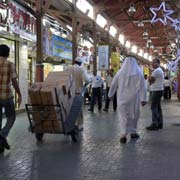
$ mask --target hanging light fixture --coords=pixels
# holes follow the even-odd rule
[[[148,35],[147,29],[145,29],[143,33],[143,37],[147,37]]]
[[[128,10],[129,13],[135,13],[136,11],[134,4],[132,4],[134,3],[130,4],[130,6]]]
[[[129,16],[133,16],[136,11],[135,7],[133,3],[131,3],[129,9],[128,8],[127,12]]]
[[[143,21],[139,21],[138,23],[138,27],[144,27],[144,25]]]
[[[147,43],[152,43],[152,40],[151,39],[147,39]]]

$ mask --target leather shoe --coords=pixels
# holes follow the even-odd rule
[[[103,111],[108,112],[108,109],[104,108]]]
[[[125,137],[121,137],[120,140],[121,143],[126,143],[127,142],[127,138]]]
[[[145,128],[148,130],[158,130],[159,128],[157,126],[151,125]]]
[[[131,138],[134,139],[138,139],[140,136],[138,134],[134,133],[135,134],[131,134]]]
[[[159,129],[163,129],[163,125],[161,124],[159,124],[158,127]]]
[[[89,109],[88,110],[88,111],[93,112],[93,110]]]
[[[9,150],[10,148],[10,147],[6,139],[7,138],[4,138],[1,134],[0,137],[1,142],[2,140],[3,147]]]

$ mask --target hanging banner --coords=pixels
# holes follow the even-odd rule
[[[149,76],[150,75],[149,68],[144,66],[143,68],[144,74],[145,75]]]
[[[109,46],[107,45],[102,45],[98,47],[98,69],[101,70],[108,70],[109,68]]]
[[[120,68],[120,54],[117,52],[111,52],[111,67],[114,71],[115,74]]]

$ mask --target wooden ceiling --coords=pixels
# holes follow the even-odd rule
[[[173,43],[177,43],[177,33],[174,27],[171,26],[172,22],[168,20],[166,26],[159,22],[152,24],[150,20],[154,17],[151,11],[150,12],[150,7],[158,8],[162,2],[161,0],[88,0],[95,8],[97,13],[101,13],[108,21],[108,25],[114,25],[118,30],[118,34],[124,34],[127,40],[148,52],[153,53],[152,49],[146,47],[147,45],[147,39],[151,39],[152,45],[156,48],[162,48],[162,53],[161,57],[167,59],[172,58],[171,55],[166,53],[166,48]],[[43,0],[43,3],[50,5],[47,11],[47,14],[55,18],[63,27],[67,29],[66,25],[72,25],[72,19],[74,15],[72,5],[68,0]],[[94,33],[93,25],[93,21],[89,18],[85,16],[82,12],[78,10],[76,15],[78,22],[78,31],[83,34],[85,38],[92,38]],[[166,9],[170,10],[174,10],[174,13],[170,16],[174,19],[176,18],[180,20],[180,0],[164,0],[166,3]],[[107,33],[104,28],[97,27],[96,31],[96,35],[100,42],[107,40]],[[34,0],[17,0],[26,3],[30,3],[33,10],[36,11],[37,6],[41,0],[38,1]],[[128,11],[129,7],[133,4],[137,12],[130,14]],[[117,38],[110,38],[110,42],[115,45],[119,43]],[[148,36],[144,38],[143,33],[146,29],[148,33]],[[138,25],[141,20],[144,24],[143,28],[138,26]]]
[[[176,43],[175,39],[177,38],[177,33],[174,27],[171,26],[172,22],[171,23],[168,19],[166,27],[161,22],[157,22],[153,24],[151,22],[153,15],[151,11],[150,12],[150,7],[158,8],[162,2],[161,0],[106,0],[102,1],[96,0],[92,0],[92,2],[100,9],[102,13],[110,19],[113,23],[117,25],[119,32],[125,35],[126,39],[140,47],[144,49],[144,46],[147,52],[154,52],[150,48],[146,48],[147,44],[147,39],[151,39],[152,45],[156,48],[162,48],[162,57],[171,58],[167,55],[166,50],[167,46],[171,45],[172,42]],[[166,0],[166,9],[170,10],[174,10],[174,13],[170,16],[174,19],[178,17],[180,21],[180,0]],[[128,11],[129,7],[133,4],[137,12],[130,14]],[[148,37],[143,37],[143,33],[146,29],[148,33]],[[144,26],[142,27],[138,26],[139,22],[143,22]]]

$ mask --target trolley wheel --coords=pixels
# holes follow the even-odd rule
[[[70,134],[71,136],[72,141],[74,142],[78,142],[79,137],[79,133],[77,129],[76,128],[72,130]]]
[[[43,133],[35,133],[35,136],[38,141],[42,141],[43,135]]]

